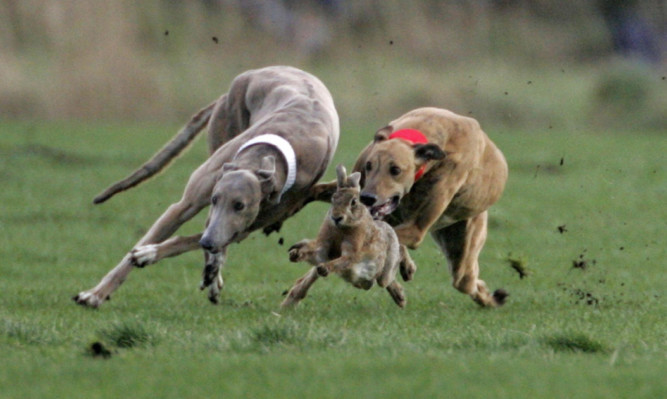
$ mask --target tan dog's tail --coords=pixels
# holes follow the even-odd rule
[[[216,103],[215,101],[193,116],[187,125],[158,152],[152,158],[130,175],[124,179],[112,185],[94,198],[94,204],[99,204],[104,202],[116,194],[135,186],[148,179],[164,168],[186,148],[203,128],[205,127],[209,120]]]

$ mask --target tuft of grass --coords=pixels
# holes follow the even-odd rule
[[[595,353],[607,353],[609,350],[606,345],[592,338],[585,334],[573,332],[573,333],[556,334],[552,336],[545,337],[543,341],[546,346],[552,349],[556,352],[572,352]]]
[[[290,345],[295,343],[302,339],[299,333],[291,325],[275,325],[273,326],[265,325],[252,331],[252,337],[254,342],[264,347],[268,347]]]
[[[49,335],[45,330],[39,326],[23,322],[6,319],[0,325],[0,336],[6,337],[9,341],[19,345],[34,345],[38,346],[51,344],[55,342],[52,336]]]
[[[128,349],[130,348],[151,346],[157,344],[157,337],[153,334],[147,331],[143,325],[136,323],[126,323],[117,323],[107,328],[100,330],[99,333],[103,340],[116,347]]]

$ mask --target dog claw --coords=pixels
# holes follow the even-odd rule
[[[94,294],[87,292],[82,292],[71,298],[79,305],[93,308],[97,308],[105,301]]]
[[[157,254],[157,245],[151,244],[150,245],[146,245],[135,248],[130,252],[130,260],[133,265],[137,267],[142,268],[147,265],[152,264],[156,262]]]

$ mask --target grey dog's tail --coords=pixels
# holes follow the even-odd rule
[[[205,127],[209,120],[216,103],[215,101],[193,116],[187,125],[183,127],[179,133],[175,136],[158,152],[148,161],[133,173],[122,180],[110,186],[94,198],[93,203],[98,204],[103,203],[114,195],[135,186],[148,179],[164,168],[186,148],[203,128]]]

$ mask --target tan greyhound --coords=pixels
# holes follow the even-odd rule
[[[245,72],[234,79],[228,92],[194,116],[176,137],[142,167],[122,181],[111,186],[95,199],[95,203],[103,202],[116,193],[131,187],[150,177],[163,168],[208,124],[208,141],[210,156],[191,176],[180,200],[169,207],[135,246],[94,288],[80,293],[73,298],[79,304],[98,308],[121,285],[133,268],[155,263],[164,258],[204,247],[206,264],[200,289],[209,288],[209,300],[217,302],[223,282],[220,272],[225,260],[226,249],[229,244],[243,240],[251,232],[262,228],[266,234],[279,229],[282,221],[293,215],[314,198],[313,186],[324,173],[335,151],[339,138],[339,121],[331,95],[322,82],[312,75],[291,67],[276,66]],[[177,229],[210,204],[211,208],[204,233],[186,237],[171,237]]]
[[[373,219],[369,211],[359,200],[360,187],[359,182],[361,176],[358,171],[348,177],[344,166],[340,165],[337,168],[337,190],[332,198],[332,204],[324,219],[317,238],[312,240],[306,239],[295,244],[289,249],[290,260],[294,262],[306,261],[314,266],[308,273],[298,280],[290,290],[281,306],[290,306],[296,304],[305,297],[311,285],[317,280],[318,276],[325,276],[332,272],[336,273],[357,288],[370,289],[376,280],[380,287],[385,288],[399,307],[404,308],[406,301],[402,287],[396,280],[398,268],[412,270],[416,268],[405,247],[400,245],[392,227],[383,221]]]
[[[419,108],[405,114],[377,131],[373,140],[360,154],[353,169],[362,173],[361,201],[368,207],[375,218],[385,219],[394,227],[400,243],[412,249],[418,248],[429,231],[448,260],[454,288],[471,296],[474,301],[483,306],[503,305],[508,293],[500,288],[491,295],[484,281],[479,278],[478,257],[487,237],[487,209],[501,197],[508,175],[508,168],[502,153],[483,131],[476,120],[439,108]],[[335,190],[335,182],[318,185],[321,190],[329,195]]]

